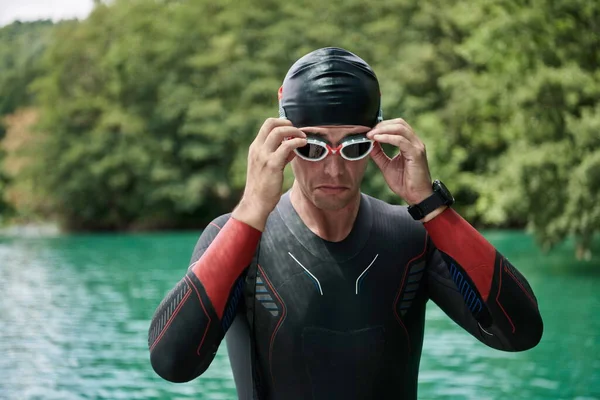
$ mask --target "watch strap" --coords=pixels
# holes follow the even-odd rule
[[[433,194],[418,204],[413,205],[408,207],[408,211],[414,219],[419,220],[425,217],[426,215],[440,207],[446,204],[446,200],[437,192],[434,192]]]
[[[433,194],[418,204],[412,205],[408,207],[409,214],[416,220],[420,220],[433,211],[442,206],[446,205],[451,206],[454,202],[454,198],[442,182],[438,180],[435,180],[432,185],[433,190]]]

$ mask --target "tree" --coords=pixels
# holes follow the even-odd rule
[[[28,220],[51,217],[47,202],[48,197],[39,191],[37,182],[31,179],[28,170],[34,166],[37,160],[32,156],[37,152],[42,152],[44,145],[44,137],[40,132],[35,132],[35,126],[39,118],[39,111],[33,108],[23,108],[5,118],[7,129],[5,137],[0,142],[0,150],[5,152],[6,156],[3,162],[3,171],[8,180],[4,188],[4,197],[7,203],[18,212],[18,219]]]
[[[0,141],[6,133],[6,127],[3,121],[5,116],[14,112],[19,108],[31,105],[33,101],[33,97],[28,85],[42,72],[39,64],[39,60],[45,50],[50,31],[54,24],[50,21],[39,21],[28,23],[22,23],[17,21],[0,29]],[[9,202],[4,201],[4,193],[6,188],[10,183],[9,177],[0,169],[0,221],[13,214],[14,210]],[[0,150],[0,166],[4,157],[4,152]]]
[[[30,147],[35,162],[25,179],[35,180],[67,227],[78,229],[113,229],[202,226],[218,213],[229,211],[239,198],[244,186],[247,149],[265,118],[277,115],[277,90],[292,61],[319,47],[336,46],[348,48],[372,64],[381,82],[384,118],[404,117],[426,142],[432,171],[436,177],[449,183],[457,200],[457,210],[477,227],[530,227],[544,246],[549,247],[571,234],[578,236],[582,255],[599,226],[598,207],[592,200],[598,195],[598,52],[587,51],[598,47],[598,4],[584,1],[452,0],[437,4],[412,0],[392,0],[369,4],[356,0],[297,3],[255,0],[240,8],[238,2],[117,0],[108,4],[99,1],[88,19],[55,27],[41,66],[43,73],[34,84],[44,148]],[[378,170],[371,165],[365,177],[363,191],[391,202],[401,203],[387,188]],[[288,169],[286,187],[292,181]]]
[[[525,220],[542,245],[548,249],[569,235],[574,235],[578,242],[580,257],[588,251],[593,234],[600,230],[600,205],[594,201],[600,193],[600,134],[600,108],[599,53],[588,49],[600,48],[600,37],[597,32],[600,21],[600,10],[596,4],[583,1],[559,1],[537,0],[525,5],[512,1],[501,1],[487,8],[491,17],[485,25],[477,27],[459,50],[472,65],[471,71],[460,84],[449,76],[447,83],[463,94],[466,87],[487,87],[487,95],[479,106],[501,112],[485,120],[494,127],[486,132],[500,137],[509,146],[488,165],[488,175],[478,186],[480,194],[477,205],[484,222],[498,224],[513,220]]]

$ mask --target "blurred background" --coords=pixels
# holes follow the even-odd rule
[[[546,327],[541,344],[526,353],[503,353],[485,347],[453,324],[435,305],[429,304],[420,381],[420,399],[600,399],[600,3],[588,0],[386,0],[369,3],[357,0],[249,1],[161,0],[70,1],[0,0],[0,327],[0,399],[228,399],[236,396],[224,346],[206,374],[191,383],[175,385],[162,380],[150,368],[146,339],[150,318],[161,299],[185,272],[195,243],[204,226],[217,216],[230,211],[239,200],[245,183],[247,149],[265,118],[277,116],[277,91],[290,64],[306,53],[324,46],[345,47],[370,63],[381,82],[384,118],[404,117],[426,144],[432,175],[447,184],[457,200],[455,208],[523,272],[536,292]],[[371,162],[362,191],[392,203],[403,204],[389,189]],[[292,182],[291,172],[286,169],[286,189]]]

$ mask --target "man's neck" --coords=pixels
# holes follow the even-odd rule
[[[356,198],[351,201],[347,206],[338,210],[324,210],[316,207],[302,192],[299,187],[294,184],[291,190],[290,199],[292,205],[305,225],[315,234],[325,240],[333,242],[339,242],[346,238],[350,233],[354,225],[360,206],[360,193],[357,193]]]

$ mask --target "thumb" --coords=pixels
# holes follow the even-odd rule
[[[370,154],[371,157],[377,166],[383,171],[389,163],[391,160],[385,153],[382,148],[380,143],[375,141],[373,149]]]

